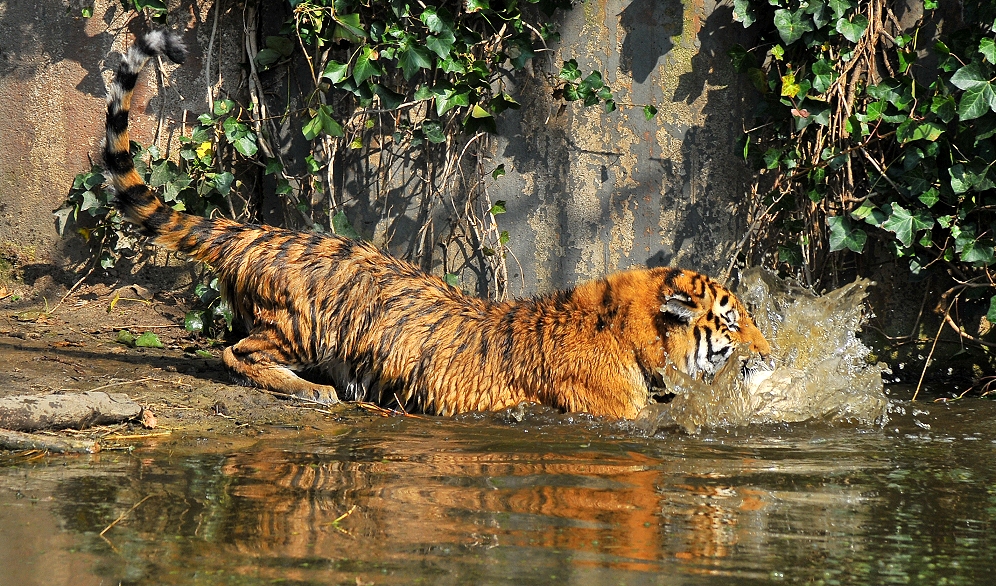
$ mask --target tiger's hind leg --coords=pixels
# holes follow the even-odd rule
[[[287,361],[280,361],[276,357],[283,355],[282,351],[269,340],[263,332],[252,335],[225,349],[222,357],[225,365],[233,374],[265,389],[328,405],[340,403],[335,387],[310,382],[298,376],[286,365]]]

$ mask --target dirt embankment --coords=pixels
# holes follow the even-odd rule
[[[335,413],[348,407],[328,411],[274,397],[259,390],[231,384],[220,362],[222,344],[188,332],[182,327],[186,307],[180,291],[153,294],[140,287],[122,287],[100,283],[82,285],[59,304],[47,302],[32,288],[9,283],[0,287],[0,398],[16,395],[100,390],[110,393],[124,393],[156,415],[158,426],[152,430],[142,430],[139,421],[97,430],[93,434],[166,432],[254,434],[263,426],[319,427],[338,417]],[[135,338],[150,331],[162,344],[163,348],[131,346],[118,341],[121,330],[128,330]]]

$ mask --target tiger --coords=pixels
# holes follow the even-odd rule
[[[139,74],[151,57],[163,55],[179,65],[187,52],[177,33],[158,30],[137,39],[121,58],[108,91],[103,164],[118,213],[159,245],[206,264],[217,274],[220,292],[246,335],[223,350],[222,363],[236,382],[274,393],[330,405],[345,401],[369,402],[413,412],[441,415],[505,409],[529,401],[565,411],[631,420],[657,396],[660,369],[675,368],[694,377],[712,377],[738,346],[767,357],[771,348],[740,300],[723,285],[700,273],[671,267],[630,269],[548,294],[499,302],[468,295],[438,278],[361,240],[193,215],[172,209],[152,191],[134,167],[128,129],[130,104]]]

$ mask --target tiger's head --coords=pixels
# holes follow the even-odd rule
[[[750,350],[765,358],[771,353],[771,347],[739,299],[726,288],[704,275],[690,271],[671,270],[666,274],[658,294],[660,315],[656,321],[658,331],[668,339],[665,345],[669,358],[680,370],[693,377],[714,375],[724,364],[738,346],[746,344]]]

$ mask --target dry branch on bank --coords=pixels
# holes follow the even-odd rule
[[[25,395],[9,397],[0,399],[0,428],[22,431],[34,431],[42,429],[75,428],[79,429],[95,425],[126,421],[139,417],[142,412],[142,407],[123,394],[108,394],[103,392],[91,391],[92,392],[42,395]]]
[[[69,453],[95,453],[100,451],[100,446],[98,442],[93,440],[75,440],[66,438],[46,436],[15,431],[0,429],[0,449],[18,450],[23,449],[45,450],[50,452]]]

